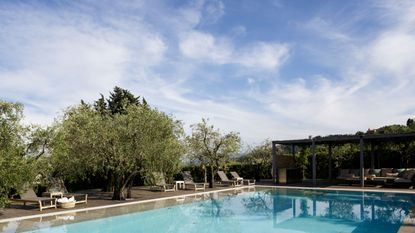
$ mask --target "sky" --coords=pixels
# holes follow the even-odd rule
[[[316,1],[302,0],[235,0],[187,1],[183,0],[65,1],[27,1],[1,0],[0,5],[0,99],[24,103],[25,122],[48,125],[68,107],[78,104],[81,99],[91,102],[99,98],[101,93],[107,96],[114,86],[119,86],[145,98],[149,104],[183,122],[187,133],[190,126],[206,118],[224,133],[232,131],[239,132],[244,144],[256,144],[266,139],[274,140],[304,138],[310,135],[347,134],[391,124],[405,124],[407,119],[415,116],[415,1],[352,0],[348,1],[336,0]]]

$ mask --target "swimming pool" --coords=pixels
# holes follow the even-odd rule
[[[407,217],[415,205],[415,194],[393,193],[314,190],[257,187],[254,191],[245,189],[196,195],[179,198],[166,199],[125,206],[55,216],[42,219],[10,222],[6,225],[0,227],[4,232],[75,232],[79,233],[112,232],[170,232],[174,233],[179,232],[199,233],[210,232],[314,232],[324,233],[329,232],[355,233],[360,232],[374,232],[381,233],[398,232],[403,220]]]

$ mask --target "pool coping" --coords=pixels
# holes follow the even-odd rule
[[[415,195],[415,190],[411,191],[399,190],[379,190],[363,188],[358,187],[344,188],[331,188],[317,187],[313,187],[293,186],[284,186],[266,185],[255,185],[255,187],[262,187],[273,188],[271,187],[277,188],[296,189],[315,190],[332,190],[339,191],[366,192],[371,192],[390,193],[394,193],[411,194]]]
[[[91,211],[95,210],[118,207],[138,204],[171,199],[175,199],[183,197],[187,197],[215,193],[222,192],[239,190],[249,188],[259,187],[266,188],[277,188],[292,189],[315,190],[326,190],[358,192],[373,192],[394,193],[411,194],[415,195],[415,191],[393,190],[377,190],[361,188],[328,188],[316,187],[286,186],[264,185],[254,185],[252,186],[246,186],[223,189],[219,190],[215,190],[204,192],[186,194],[174,196],[157,198],[145,200],[127,202],[101,206],[91,207],[80,209],[60,211],[60,212],[47,213],[18,217],[3,219],[0,220],[0,223],[4,223],[16,221],[20,221],[30,219],[46,217],[54,216],[72,213]],[[414,218],[411,218],[411,216],[407,216],[404,220],[401,226],[398,231],[398,233],[405,233],[414,232],[415,225],[409,225],[403,223],[410,223],[414,222]],[[415,215],[415,205],[413,209]]]

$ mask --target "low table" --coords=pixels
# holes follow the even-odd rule
[[[44,192],[43,191],[42,196],[46,197],[55,198],[62,198],[63,196],[63,192]]]
[[[176,190],[183,189],[185,189],[185,182],[183,181],[175,181],[175,184]]]

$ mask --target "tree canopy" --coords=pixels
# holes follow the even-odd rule
[[[62,122],[59,128],[59,144],[55,148],[54,154],[59,172],[66,177],[72,179],[85,179],[90,175],[99,175],[105,177],[113,190],[113,199],[124,199],[124,190],[128,184],[139,173],[145,176],[151,171],[157,170],[171,176],[178,171],[181,157],[183,153],[183,147],[180,141],[182,130],[181,124],[165,114],[155,109],[151,109],[146,103],[139,102],[138,98],[128,95],[124,95],[126,92],[120,91],[126,99],[111,96],[107,103],[106,108],[97,108],[96,105],[104,106],[103,101],[99,99],[94,105],[82,104],[71,108],[66,111]],[[113,110],[110,106],[116,106]],[[109,114],[101,114],[105,111]],[[132,103],[127,101],[134,100]]]
[[[221,134],[219,129],[215,129],[213,125],[209,125],[207,120],[203,119],[202,118],[202,122],[191,126],[192,130],[192,135],[187,137],[187,141],[190,151],[190,157],[206,167],[209,166],[211,171],[210,187],[213,187],[215,174],[218,169],[226,164],[229,160],[231,155],[240,151],[240,138],[239,134],[235,132],[231,132],[227,134]]]
[[[0,178],[0,208],[6,204],[8,195],[14,190],[19,191],[28,183],[34,180],[34,175],[31,158],[26,156],[26,152],[27,148],[25,140],[28,132],[28,128],[23,126],[21,122],[23,115],[23,105],[16,103],[11,103],[0,100]]]

